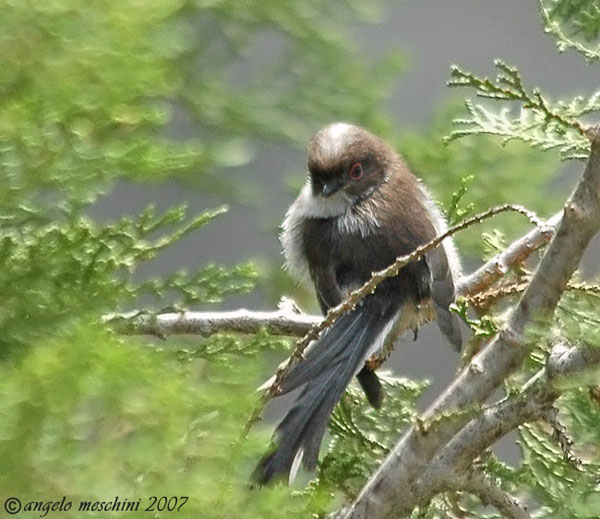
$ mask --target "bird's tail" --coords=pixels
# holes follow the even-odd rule
[[[281,388],[285,393],[306,384],[290,410],[276,430],[276,447],[262,458],[254,472],[254,479],[262,485],[279,476],[287,475],[290,482],[294,479],[301,462],[307,470],[313,470],[316,466],[321,443],[330,415],[353,376],[361,369],[366,358],[379,348],[382,335],[395,312],[393,308],[382,308],[381,303],[372,297],[367,297],[352,311],[342,316],[311,346],[304,360],[296,365],[282,382]]]

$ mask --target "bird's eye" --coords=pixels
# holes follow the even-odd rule
[[[361,179],[363,175],[363,169],[361,163],[356,162],[358,163],[353,164],[348,171],[348,174],[351,179],[356,181],[357,180]]]

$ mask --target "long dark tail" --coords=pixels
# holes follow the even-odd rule
[[[276,429],[276,448],[263,457],[256,468],[253,477],[261,486],[277,476],[286,475],[293,480],[300,463],[308,470],[313,470],[316,466],[321,443],[330,415],[350,381],[376,346],[380,335],[396,311],[392,308],[383,308],[376,297],[368,296],[355,309],[339,318],[311,347],[303,361],[296,365],[282,382],[282,392],[287,392],[306,384],[291,409]]]

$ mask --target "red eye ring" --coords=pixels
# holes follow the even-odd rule
[[[360,162],[357,162],[350,167],[348,171],[348,175],[352,180],[356,181],[362,178],[363,174],[363,170],[362,166]]]

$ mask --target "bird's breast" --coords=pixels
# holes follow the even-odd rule
[[[355,206],[350,208],[343,214],[335,218],[335,223],[338,233],[353,236],[359,236],[364,239],[377,232],[382,225],[374,210],[369,205],[363,206]]]

